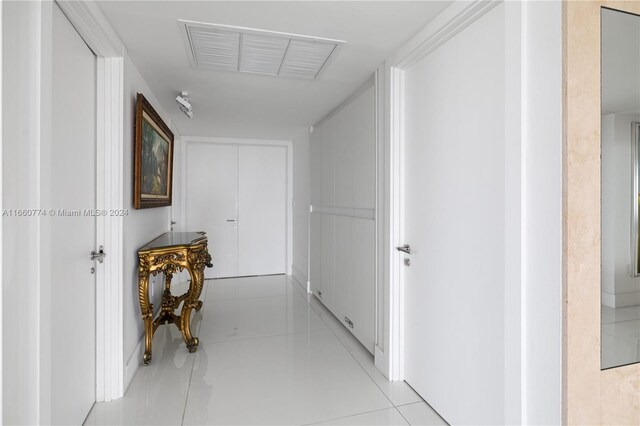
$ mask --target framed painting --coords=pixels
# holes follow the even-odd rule
[[[172,176],[174,135],[144,96],[138,92],[136,104],[135,129],[134,160],[134,208],[139,209],[157,207],[170,206],[172,202]]]

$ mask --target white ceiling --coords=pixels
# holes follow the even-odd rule
[[[376,67],[445,8],[452,1],[257,1],[253,2],[241,1],[103,1],[98,4],[125,44],[129,55],[161,103],[161,108],[170,114],[180,134],[192,136],[218,136],[271,139],[293,139],[304,128],[317,122],[348,97],[373,74]],[[316,81],[191,68],[178,23],[178,19],[237,26],[313,36],[346,41]],[[189,91],[195,117],[191,121],[178,110],[175,98],[182,89]]]

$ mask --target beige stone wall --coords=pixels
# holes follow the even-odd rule
[[[629,424],[640,425],[640,364],[600,371],[600,194],[600,14],[602,6],[640,14],[640,1],[566,1],[564,5],[564,136],[564,261],[564,286],[563,371],[563,421],[567,424],[585,425],[592,424]]]

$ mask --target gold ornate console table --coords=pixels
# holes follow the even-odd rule
[[[145,333],[145,352],[143,358],[144,364],[148,365],[152,358],[152,338],[159,325],[167,323],[176,325],[181,332],[189,352],[195,352],[199,343],[198,337],[192,336],[190,320],[192,310],[200,311],[203,302],[199,300],[203,285],[205,267],[212,267],[211,258],[207,248],[207,238],[205,232],[167,232],[147,244],[138,250],[139,264],[139,299]],[[150,275],[155,275],[161,272],[165,274],[165,288],[163,292],[161,310],[157,318],[153,320],[153,306],[150,301],[148,291]],[[188,270],[191,277],[189,288],[186,294],[178,296],[171,295],[170,285],[173,275],[184,269]],[[176,315],[175,310],[184,302],[180,315]]]

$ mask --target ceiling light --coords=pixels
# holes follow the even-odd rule
[[[230,71],[309,79],[316,79],[327,65],[344,41],[246,28],[179,20],[179,22],[191,64],[195,68],[223,71]]]

